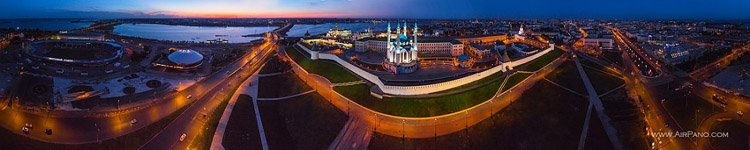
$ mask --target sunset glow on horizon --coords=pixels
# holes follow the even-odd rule
[[[77,17],[92,18],[130,18],[134,17],[153,18],[188,17],[219,18],[358,18],[379,17],[418,18],[616,18],[620,19],[627,18],[639,19],[658,18],[720,18],[749,19],[745,14],[750,14],[750,1],[742,0],[728,0],[722,3],[713,3],[709,1],[698,1],[690,3],[674,0],[657,1],[641,0],[618,1],[582,0],[565,1],[549,0],[526,1],[506,0],[468,0],[464,1],[452,0],[216,0],[212,1],[198,0],[123,0],[101,1],[73,0],[61,1],[28,0],[14,2],[10,5],[0,6],[0,18],[73,18]],[[710,9],[705,8],[710,5]]]
[[[275,12],[265,13],[236,13],[214,12],[201,13],[195,12],[177,12],[170,15],[180,18],[327,18],[350,17],[360,17],[355,15],[343,13],[325,12],[305,12],[302,11],[298,12],[279,12],[273,13]],[[362,17],[366,16],[361,16]]]

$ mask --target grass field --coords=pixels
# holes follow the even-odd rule
[[[538,58],[527,63],[514,68],[515,70],[528,71],[532,72],[540,69],[556,59],[566,52],[556,48],[546,54],[545,54]]]
[[[519,83],[530,76],[532,74],[526,73],[515,73],[509,77],[502,90],[502,92],[506,91]]]
[[[334,62],[323,60],[311,60],[293,47],[287,47],[285,51],[289,57],[290,57],[302,67],[310,73],[321,75],[329,80],[333,83],[338,83],[356,81],[360,80],[359,78]]]
[[[602,124],[598,116],[597,117],[597,112],[593,109],[592,108],[587,136],[586,139],[584,146],[585,149],[612,149],[612,144],[609,140]]]
[[[311,90],[312,88],[308,86],[305,82],[300,79],[293,73],[286,73],[272,76],[260,77],[258,83],[258,98],[275,98],[293,95],[301,93],[307,91]]]
[[[666,99],[666,103],[663,103],[664,107],[668,110],[669,114],[677,121],[682,130],[696,130],[699,123],[704,119],[714,112],[721,111],[722,109],[711,104],[705,101],[696,95],[689,93],[685,95],[676,95],[672,97]]]
[[[585,61],[581,61],[581,64],[589,79],[594,87],[594,88],[599,95],[603,94],[620,86],[624,84],[624,80],[612,75],[606,73],[613,73],[611,72],[604,73],[603,71],[609,71],[604,67],[587,60]],[[589,62],[585,64],[583,62]]]
[[[239,96],[239,97],[234,107],[227,124],[223,139],[222,144],[225,148],[229,150],[248,149],[262,149],[262,146],[256,120],[255,113],[253,106],[252,98],[248,95],[243,94]]]
[[[370,95],[370,87],[367,85],[357,85],[334,88],[337,92],[354,101],[364,106],[383,113],[399,116],[416,117],[434,116],[456,112],[474,106],[491,98],[497,91],[503,81],[499,80],[491,81],[502,74],[500,74],[490,76],[494,78],[485,78],[473,83],[486,82],[492,81],[491,83],[483,85],[477,88],[460,93],[437,97],[429,98],[390,98],[378,99]],[[309,60],[299,51],[292,47],[286,49],[287,54],[306,70],[311,73],[318,74],[327,78],[334,83],[348,82],[359,80],[358,78],[337,64],[321,60]],[[540,69],[565,53],[562,50],[556,49],[522,66],[521,65],[519,70],[535,71]],[[510,77],[505,87],[504,91],[531,75],[527,73],[518,73]],[[458,88],[469,86],[465,85]]]
[[[605,51],[607,52],[604,52],[602,57],[599,57],[602,59],[606,61],[616,65],[619,66],[623,66],[623,61],[621,53],[619,52]]]
[[[622,142],[625,149],[649,149],[646,137],[645,130],[646,125],[644,121],[643,114],[641,114],[633,100],[627,96],[627,91],[624,89],[619,89],[609,94],[605,95],[600,98],[604,106],[606,115],[611,118],[610,123],[617,129],[619,138]]]
[[[710,131],[717,132],[728,132],[729,137],[723,138],[709,138],[709,142],[713,149],[721,149],[725,150],[736,149],[746,149],[750,143],[750,138],[748,135],[750,135],[750,126],[747,125],[739,121],[733,120],[721,122],[714,126]],[[747,136],[741,136],[745,135]]]
[[[491,117],[465,130],[434,138],[414,139],[406,139],[376,133],[369,145],[369,149],[496,149],[500,148],[505,149],[575,149],[579,139],[588,103],[584,98],[559,88],[546,81],[541,81],[529,90],[534,92],[523,93],[522,97]]]
[[[546,76],[547,79],[564,87],[585,95],[587,92],[585,86],[582,81],[577,68],[574,61],[565,61],[556,69]]]
[[[370,95],[370,86],[363,84],[340,87],[335,87],[334,90],[346,97],[364,106],[379,112],[398,116],[413,117],[423,117],[447,114],[462,110],[476,105],[492,98],[496,93],[503,81],[501,80],[496,80],[481,86],[480,87],[456,94],[427,98],[389,98],[379,99]]]
[[[316,93],[310,93],[302,96],[278,101],[259,101],[258,104],[263,125],[270,149],[326,149],[336,137],[345,124],[348,118],[346,114],[331,104],[324,98]]]
[[[498,80],[502,80],[500,82],[505,79],[505,73],[503,72],[497,72],[497,73],[490,75],[479,80],[456,87],[446,90],[434,93],[434,94],[438,94],[438,95],[446,93],[453,93],[466,91],[475,88],[488,84],[489,84]]]
[[[291,64],[288,62],[284,61],[279,58],[279,55],[274,55],[276,54],[274,51],[274,53],[264,65],[264,66],[260,71],[259,73],[261,74],[265,74],[278,73],[287,71],[291,69]]]

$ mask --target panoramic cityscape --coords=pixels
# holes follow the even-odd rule
[[[29,0],[6,2],[0,8],[0,135],[0,149],[138,149],[153,150],[190,149],[202,150],[245,149],[321,149],[338,150],[361,149],[588,149],[750,150],[750,115],[750,80],[750,48],[750,1],[737,0],[715,1],[604,1],[582,0],[563,1],[445,0],[170,0],[59,1]]]

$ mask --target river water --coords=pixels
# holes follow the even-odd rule
[[[155,24],[123,24],[115,26],[113,33],[120,35],[151,39],[169,41],[181,41],[204,42],[208,40],[213,40],[219,38],[228,40],[231,43],[244,43],[259,39],[262,37],[241,37],[244,35],[257,34],[267,32],[279,28],[274,26],[268,27],[216,27],[194,26],[171,25]]]

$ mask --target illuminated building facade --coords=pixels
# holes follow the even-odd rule
[[[339,29],[338,23],[335,28],[331,29],[326,33],[326,37],[333,38],[347,39],[351,39],[352,37],[352,31],[348,29]]]
[[[194,50],[188,49],[175,49],[167,56],[166,61],[158,61],[153,63],[154,66],[175,69],[185,71],[195,70],[201,66],[203,62],[204,56],[198,52]]]
[[[407,25],[405,22],[402,29],[399,24],[396,29],[396,37],[393,37],[391,33],[391,27],[389,22],[387,31],[386,50],[386,60],[384,63],[384,68],[389,71],[396,74],[407,73],[411,73],[415,71],[419,68],[417,56],[418,52],[418,47],[416,43],[418,43],[416,34],[415,34],[418,30],[417,24],[415,23],[412,34],[412,38],[409,37],[408,32]]]

